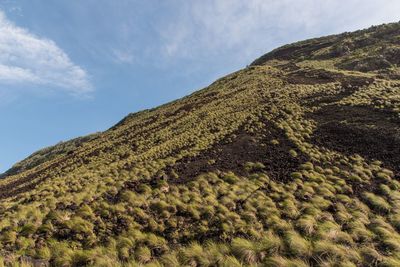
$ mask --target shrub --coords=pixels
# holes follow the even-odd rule
[[[313,164],[310,162],[306,162],[308,163],[301,164],[300,167],[301,169],[306,170],[313,170],[314,168]]]
[[[374,236],[374,234],[365,227],[363,223],[359,222],[353,222],[347,226],[348,230],[348,231],[353,239],[354,240],[361,243],[367,242],[371,242]]]
[[[307,256],[310,254],[310,243],[298,234],[297,232],[293,231],[289,231],[284,234],[284,242],[288,252],[290,255],[302,257]]]
[[[343,224],[344,223],[348,222],[352,219],[352,215],[345,210],[341,211],[336,212],[334,216],[335,216],[335,220],[338,222]]]
[[[2,242],[6,244],[14,244],[17,238],[17,235],[15,231],[9,230],[4,232],[3,232],[0,237]]]
[[[365,246],[367,247],[363,247],[360,249],[360,253],[363,260],[364,265],[376,265],[382,261],[383,260],[383,256],[377,251],[374,248]]]
[[[202,246],[195,242],[194,242],[187,247],[180,250],[179,255],[179,257],[184,265],[189,266],[208,266],[209,264],[209,259],[205,253]]]
[[[89,266],[94,264],[95,260],[95,255],[93,255],[88,251],[78,251],[80,250],[73,252],[71,260],[72,266]]]
[[[20,230],[20,232],[19,230],[20,235],[27,237],[35,233],[36,231],[36,227],[35,225],[31,223],[26,223],[28,224],[23,225]]]
[[[151,251],[148,247],[144,246],[138,246],[140,247],[136,249],[135,254],[135,259],[139,262],[143,264],[145,264],[151,261],[152,255]]]
[[[187,211],[190,216],[196,220],[199,220],[200,218],[200,213],[198,209],[197,210],[197,206],[193,205],[188,205],[187,207]]]
[[[361,183],[363,182],[363,178],[362,180],[358,175],[354,174],[353,174],[349,176],[349,179],[353,182]]]
[[[258,252],[255,245],[251,241],[241,238],[235,238],[234,240],[233,238],[231,245],[233,254],[242,261],[247,264],[254,264],[259,261],[259,257]]]
[[[292,173],[291,174],[291,178],[296,179],[303,179],[303,176],[301,172],[294,172]]]
[[[282,250],[282,242],[280,238],[271,232],[268,232],[264,234],[261,240],[257,242],[257,247],[261,254],[270,256],[277,253]]]
[[[229,173],[225,173],[222,177],[222,179],[226,182],[230,184],[234,184],[239,181],[239,178],[232,172],[227,172]]]
[[[381,241],[383,245],[388,251],[395,252],[400,252],[400,239],[395,237],[383,237]]]
[[[43,234],[46,236],[47,236],[51,235],[54,231],[54,227],[52,223],[51,222],[47,222],[43,224],[38,228],[38,233]]]
[[[51,241],[49,247],[51,251],[51,259],[55,266],[65,266],[71,265],[72,261],[72,256],[73,252],[66,242],[60,242]]]
[[[116,248],[117,246],[118,255],[119,259],[124,260],[128,260],[128,259],[130,256],[130,249],[134,247],[134,242],[130,239],[126,237],[120,237],[117,241]]]
[[[273,145],[279,145],[280,142],[276,139],[274,139],[269,142]]]
[[[290,265],[290,260],[281,256],[274,256],[267,258],[264,262],[265,266],[278,267],[295,267],[294,265]]]
[[[165,210],[167,210],[169,205],[164,201],[162,200],[158,200],[151,202],[150,207],[150,208],[158,213],[160,213],[164,211]]]
[[[354,241],[351,236],[351,235],[346,232],[340,231],[338,231],[334,237],[333,240],[337,243],[349,246],[353,246],[354,245]]]
[[[162,252],[167,250],[167,243],[165,239],[163,237],[155,235],[156,234],[151,233],[149,235],[148,233],[145,239],[145,242],[148,247],[153,250],[155,249],[159,252]]]
[[[51,256],[51,251],[47,246],[43,246],[43,247],[37,249],[36,252],[36,257],[40,259],[49,260],[50,260]]]
[[[129,248],[127,247],[120,247],[118,250],[118,258],[123,261],[127,261],[129,259],[130,255]]]
[[[391,223],[399,232],[400,228],[400,214],[394,214],[389,217],[389,218],[391,222]]]
[[[400,266],[400,259],[396,257],[386,257],[382,260],[383,261],[379,263],[379,266],[384,267],[395,267]]]
[[[298,154],[295,150],[291,149],[290,151],[289,149],[289,154],[293,157],[297,157],[298,155]]]
[[[224,267],[243,267],[244,265],[236,258],[232,256],[225,256],[222,261],[221,261],[219,266]]]
[[[141,183],[138,187],[138,192],[145,195],[150,194],[152,191],[151,187],[150,187],[147,185],[142,183],[142,185]]]
[[[384,212],[388,212],[391,208],[390,204],[383,198],[372,193],[366,192],[363,195],[364,198],[367,202],[370,205],[377,211]]]
[[[335,259],[337,262],[340,258],[341,259],[345,258],[346,254],[342,247],[328,241],[323,240],[319,240],[314,243],[313,247],[312,252],[315,258],[318,258],[322,260],[325,259],[332,258],[330,259]]]
[[[92,209],[91,208],[91,207],[85,204],[79,209],[79,210],[77,214],[78,215],[83,218],[88,219],[89,219],[89,220],[94,218],[95,216]]]
[[[201,207],[200,208],[202,217],[210,219],[208,218],[210,218],[215,215],[215,210],[213,206],[211,205],[205,205]]]
[[[300,214],[293,200],[289,199],[287,199],[283,201],[282,206],[282,213],[286,215],[288,217],[292,219],[294,219]]]
[[[329,208],[332,204],[333,203],[329,200],[323,197],[319,196],[316,196],[312,198],[311,203],[317,208],[322,209],[320,210],[325,210]]]
[[[177,257],[175,251],[174,253],[166,254],[162,255],[160,258],[160,262],[166,267],[170,267],[181,266],[181,265]]]
[[[297,220],[295,225],[301,232],[308,236],[310,236],[314,233],[316,224],[316,222],[315,218],[311,215],[306,215]]]
[[[341,202],[345,203],[349,203],[351,202],[351,198],[349,196],[342,194],[337,194],[336,197],[336,199],[340,201]]]
[[[391,181],[391,178],[389,174],[384,172],[378,172],[376,176],[377,178],[386,182],[387,182]]]
[[[84,246],[89,247],[93,245],[96,241],[96,236],[93,231],[93,225],[91,222],[87,221],[82,218],[78,216],[74,216],[72,219],[66,222],[66,226],[70,229],[71,229],[73,236],[74,239],[82,242]]]
[[[93,225],[91,222],[87,221],[82,218],[78,216],[74,216],[70,221],[67,221],[67,224],[70,229],[77,233],[92,233]]]
[[[264,169],[265,169],[265,165],[263,163],[259,162],[246,162],[244,166],[245,166],[246,171],[251,172],[255,172],[260,171]]]

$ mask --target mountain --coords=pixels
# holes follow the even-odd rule
[[[206,88],[183,98],[156,108],[131,114],[107,131],[61,143],[37,152],[6,172],[0,182],[0,251],[5,265],[20,262],[37,266],[400,266],[400,23],[392,23],[358,31],[303,41],[278,48],[256,60],[246,68],[218,80]]]

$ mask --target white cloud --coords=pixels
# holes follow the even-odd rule
[[[73,63],[65,52],[61,49],[51,40],[36,36],[28,31],[15,25],[7,19],[4,13],[0,11],[0,83],[7,84],[22,84],[47,85],[56,88],[60,88],[77,95],[85,94],[93,90],[85,70]]]
[[[177,14],[158,29],[163,41],[162,52],[166,58],[183,57],[197,59],[207,56],[211,57],[225,53],[230,56],[234,52],[240,61],[256,56],[273,48],[278,44],[283,44],[311,37],[354,30],[392,21],[398,21],[400,12],[400,0],[323,0],[217,0],[195,0],[191,1],[177,0]]]

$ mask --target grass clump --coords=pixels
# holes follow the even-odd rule
[[[381,197],[369,192],[365,192],[363,195],[364,198],[367,203],[375,210],[381,212],[389,212],[391,208],[390,204],[382,197]]]
[[[188,246],[188,247],[181,249],[178,255],[180,259],[180,260],[184,265],[191,266],[205,266],[209,265],[209,259],[204,250],[202,246],[197,243],[193,243]]]
[[[315,231],[316,225],[316,221],[313,215],[306,215],[304,216],[303,216],[296,221],[296,226],[299,230],[299,231],[307,236],[311,236]]]
[[[283,240],[285,245],[286,251],[287,251],[289,255],[293,256],[302,257],[306,257],[310,255],[311,250],[311,246],[309,241],[305,239],[295,231],[289,231],[284,234]]]
[[[247,264],[253,264],[257,263],[260,259],[260,256],[256,246],[254,243],[248,240],[241,238],[234,238],[231,243],[232,253],[243,262]]]
[[[279,253],[283,248],[282,241],[279,236],[276,235],[272,232],[267,232],[267,233],[263,235],[262,239],[258,242],[257,246],[260,252],[260,256],[261,254],[263,258],[265,256],[270,256]]]
[[[152,258],[152,254],[150,249],[148,247],[144,246],[139,246],[135,251],[134,256],[135,254],[135,258],[139,263],[144,264],[148,263],[150,262]]]

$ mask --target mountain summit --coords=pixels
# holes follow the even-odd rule
[[[21,261],[37,266],[388,266],[400,266],[400,23],[392,23],[354,32],[308,40],[280,47],[254,61],[249,67],[217,80],[208,87],[183,98],[156,108],[131,114],[107,131],[76,139],[41,150],[13,166],[0,181],[0,254],[6,264]]]

